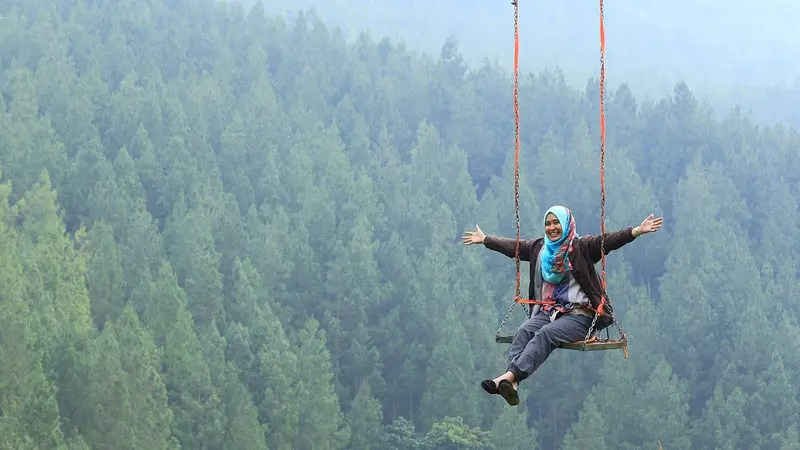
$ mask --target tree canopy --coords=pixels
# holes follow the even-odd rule
[[[492,235],[514,236],[512,89],[507,66],[466,64],[455,40],[444,41],[438,57],[421,56],[390,40],[364,33],[352,41],[308,12],[291,21],[266,14],[263,7],[189,0],[4,0],[0,6],[0,441],[8,449],[377,449],[412,450],[560,448],[663,449],[743,448],[784,450],[797,448],[800,416],[800,354],[789,345],[800,332],[798,321],[800,135],[790,127],[754,123],[735,109],[720,116],[700,101],[687,83],[676,84],[671,96],[639,101],[624,84],[608,94],[607,228],[634,226],[651,213],[665,216],[664,232],[641,238],[609,257],[608,283],[615,310],[630,339],[630,360],[618,352],[555,352],[542,369],[520,387],[523,403],[515,409],[480,390],[479,381],[504,369],[504,346],[493,343],[496,327],[513,299],[514,263],[500,254],[460,246],[459,235],[476,224]],[[520,197],[523,235],[540,236],[542,212],[554,202],[574,210],[579,234],[600,232],[597,79],[580,90],[569,87],[558,71],[541,71],[521,76],[522,155]],[[525,317],[521,311],[507,325],[513,328]]]

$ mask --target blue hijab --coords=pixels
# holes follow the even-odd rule
[[[560,223],[562,228],[562,233],[560,238],[556,241],[551,241],[545,232],[544,239],[544,246],[541,253],[541,259],[542,275],[544,280],[549,283],[556,284],[560,282],[568,271],[572,269],[569,260],[569,255],[572,250],[572,244],[577,235],[575,221],[570,210],[563,206],[555,205],[548,209],[544,215],[544,223],[548,214],[553,213]]]

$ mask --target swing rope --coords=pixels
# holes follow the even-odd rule
[[[605,117],[605,48],[604,7],[603,0],[599,0],[600,24],[600,155],[601,219],[600,229],[601,245],[601,280],[602,292],[601,301],[595,312],[592,323],[584,340],[581,344],[574,343],[569,344],[568,348],[586,350],[599,316],[604,315],[607,301],[605,234],[605,204],[606,200],[605,185],[605,173],[604,169],[606,136]],[[508,319],[516,303],[533,304],[538,302],[521,298],[520,293],[521,280],[520,259],[519,254],[521,239],[521,233],[519,199],[519,180],[520,128],[519,99],[519,51],[520,47],[519,24],[519,0],[512,0],[511,3],[514,7],[514,48],[513,71],[513,100],[515,128],[514,190],[516,229],[515,256],[516,276],[515,299],[497,331],[495,340],[505,342],[509,338],[500,338],[500,332]],[[627,346],[627,337],[612,312],[612,319],[621,336],[621,340],[614,342],[605,340],[615,348],[621,344],[626,358],[628,357]],[[532,311],[532,304],[530,310],[526,308],[526,312],[529,318]]]
[[[601,66],[600,71],[599,93],[600,121],[600,175],[601,197],[601,221],[600,225],[601,241],[601,279],[602,295],[600,304],[596,311],[599,315],[603,314],[606,297],[606,266],[605,237],[605,203],[606,199],[605,186],[605,174],[604,169],[606,134],[604,101],[605,103],[605,43],[604,20],[604,13],[603,0],[599,0],[600,32],[600,62]]]
[[[520,143],[520,132],[519,95],[519,51],[520,47],[519,30],[519,13],[518,0],[511,0],[514,7],[514,39],[515,43],[514,48],[513,71],[513,99],[515,126],[515,152],[514,175],[515,204],[516,226],[515,262],[516,268],[516,277],[515,300],[520,298],[520,293],[521,277],[519,252],[521,231],[520,220],[519,195],[519,165]]]

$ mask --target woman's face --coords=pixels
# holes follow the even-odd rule
[[[545,224],[545,232],[552,243],[559,240],[562,234],[562,227],[557,217],[554,214],[550,213],[546,215]]]

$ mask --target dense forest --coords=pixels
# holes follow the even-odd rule
[[[630,339],[628,360],[619,352],[556,351],[541,370],[519,387],[522,403],[516,408],[482,391],[478,383],[503,371],[506,346],[493,342],[496,328],[513,300],[514,260],[478,247],[462,247],[458,236],[478,224],[488,234],[514,236],[512,88],[508,64],[467,65],[455,40],[444,41],[437,57],[422,56],[379,36],[363,34],[353,41],[309,13],[290,21],[266,14],[260,2],[251,9],[204,0],[3,0],[0,4],[0,194],[0,447],[7,449],[270,449],[504,450],[557,449],[800,449],[800,355],[791,344],[800,340],[798,313],[800,138],[795,128],[755,124],[737,110],[714,112],[683,82],[670,95],[653,101],[637,99],[624,84],[607,97],[606,224],[610,230],[637,224],[650,213],[665,216],[664,231],[640,238],[609,256],[608,286],[619,320]],[[526,72],[521,75],[521,221],[524,236],[540,236],[542,211],[554,203],[574,210],[579,234],[598,234],[600,227],[598,82],[588,79],[584,89],[571,89],[557,71]],[[519,307],[505,328],[512,331],[525,317]]]
[[[605,1],[604,8],[606,31],[606,81],[613,90],[625,83],[638,98],[667,96],[677,82],[686,81],[701,98],[706,98],[716,109],[727,111],[738,104],[756,120],[779,121],[800,126],[800,114],[794,106],[800,102],[800,59],[789,56],[800,54],[800,33],[795,32],[800,19],[800,3],[795,0],[767,0],[756,2],[745,0],[670,0],[638,0],[634,1]],[[346,36],[355,38],[364,30],[407,43],[409,48],[437,55],[445,39],[452,37],[459,41],[460,54],[471,64],[480,64],[486,59],[508,65],[513,53],[513,8],[510,1],[484,0],[272,0],[264,3],[267,13],[293,16],[312,7],[327,24],[340,27]],[[535,71],[558,67],[570,85],[582,87],[587,77],[596,76],[599,70],[598,44],[599,0],[520,0],[521,55],[526,69]],[[247,7],[257,0],[239,0]]]

